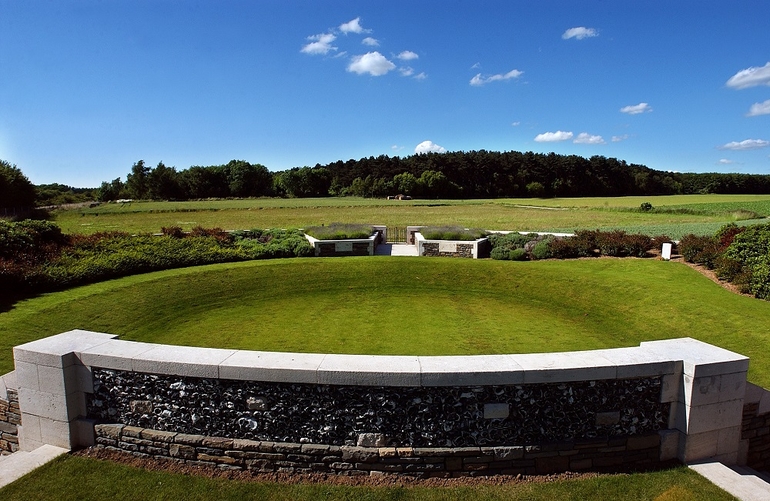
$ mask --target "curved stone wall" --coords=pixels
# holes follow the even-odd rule
[[[538,457],[576,456],[582,468],[677,459],[687,462],[711,457],[733,465],[738,457],[748,358],[689,338],[641,343],[639,347],[562,353],[429,357],[278,353],[172,346],[120,341],[113,335],[73,330],[14,348],[21,417],[20,448],[27,451],[45,443],[72,448],[95,443],[95,420],[127,429],[129,441],[101,436],[102,441],[114,440],[140,455],[160,448],[152,440],[185,440],[190,436],[216,437],[217,444],[235,440],[272,444],[291,443],[287,450],[375,447],[375,453],[360,450],[348,458],[355,463],[359,453],[382,466],[393,459],[390,449],[403,451],[402,467],[411,461],[408,451],[436,447],[442,450],[424,453],[446,466],[466,452],[461,472],[473,471],[470,465],[496,460],[498,447],[520,447],[529,454],[519,466],[534,465]],[[276,461],[306,466],[311,459],[293,455]],[[549,468],[578,468],[566,460],[548,459]],[[202,444],[192,461],[214,454]],[[584,447],[592,449],[590,455],[580,455]],[[260,454],[285,454],[277,450]]]

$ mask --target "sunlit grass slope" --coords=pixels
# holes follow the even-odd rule
[[[25,300],[0,315],[0,374],[12,370],[12,346],[75,328],[120,334],[122,339],[161,343],[260,350],[342,353],[433,355],[563,351],[628,346],[647,340],[690,336],[752,357],[749,379],[770,386],[770,303],[730,293],[684,265],[649,259],[601,259],[570,261],[510,262],[449,259],[367,257],[361,258],[272,260],[220,265],[160,272],[124,278]]]

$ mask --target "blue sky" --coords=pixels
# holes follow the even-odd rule
[[[770,173],[770,1],[750,1],[480,1],[190,1],[76,1],[0,0],[0,158],[17,165],[36,184],[56,182],[83,187],[124,176],[139,158],[153,166],[161,161],[178,169],[242,159],[274,170],[384,154],[406,156],[422,150],[512,150],[615,157],[657,169],[687,172]]]

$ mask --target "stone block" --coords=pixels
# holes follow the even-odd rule
[[[317,371],[326,354],[285,353],[249,351],[239,350],[223,361],[219,366],[220,377],[225,379],[273,382],[306,383],[317,383]]]
[[[485,403],[483,409],[483,415],[484,419],[505,419],[509,417],[510,411],[510,407],[508,403]]]
[[[389,441],[387,437],[383,434],[379,433],[359,433],[357,440],[357,446],[362,447],[383,447],[387,445]]]
[[[84,418],[80,418],[73,420],[70,424],[70,439],[71,447],[74,448],[90,447],[95,445],[96,438],[94,428],[95,424],[95,420]]]
[[[218,378],[220,364],[235,353],[235,350],[220,349],[165,345],[154,345],[151,349],[142,353],[140,357],[133,359],[132,370],[139,372],[185,376],[189,377]]]
[[[66,422],[70,420],[70,416],[65,395],[56,395],[49,393],[23,387],[19,389],[19,400],[20,406],[26,419],[26,414],[31,414],[37,416]]]
[[[568,467],[572,470],[586,470],[592,468],[592,459],[588,458],[580,459],[571,460]]]
[[[589,351],[575,351],[577,352],[545,353],[513,355],[514,361],[520,365],[524,371],[524,383],[542,383],[615,379],[617,370],[615,364],[602,356]]]
[[[596,426],[608,426],[616,424],[620,422],[620,411],[610,411],[608,412],[597,412],[595,418],[595,422]]]
[[[524,448],[521,446],[503,446],[499,447],[493,447],[493,453],[496,461],[519,459],[523,458],[524,454]]]
[[[748,357],[690,338],[679,338],[677,339],[643,342],[639,346],[671,359],[683,361],[683,372],[693,377],[698,377],[743,372],[747,372],[749,361]]]
[[[719,435],[719,431],[709,431],[701,433],[685,435],[679,443],[679,459],[684,462],[691,462],[714,457],[717,453]]]
[[[616,366],[616,377],[619,379],[625,379],[641,377],[650,377],[671,374],[677,371],[677,366],[682,364],[676,359],[672,359],[663,355],[645,350],[639,347],[630,347],[628,348],[620,348],[600,350],[592,350],[595,354],[607,360]]]
[[[418,387],[421,383],[420,363],[417,357],[407,356],[340,355],[336,354],[331,354],[325,356],[318,369],[318,384],[325,384],[379,386],[395,386]]]
[[[71,424],[67,421],[60,421],[52,419],[40,418],[40,431],[41,441],[45,444],[53,445],[59,447],[70,449],[79,444],[73,443],[73,439],[78,438],[72,433]]]
[[[19,360],[15,360],[15,371],[18,387],[39,391],[40,389],[37,369],[39,365],[32,363]]]
[[[683,401],[683,394],[682,396],[683,388],[681,364],[679,362],[679,369],[675,373],[663,375],[661,381],[661,403],[676,402],[680,400]]]
[[[242,451],[258,451],[262,442],[246,439],[234,439],[232,449]]]
[[[125,341],[115,339],[87,349],[80,352],[80,359],[83,364],[87,366],[116,370],[120,370],[129,371],[133,370],[133,358],[140,358],[142,354],[150,350],[159,345],[148,343]]]
[[[659,457],[660,461],[666,461],[678,458],[679,448],[679,443],[682,438],[681,433],[677,430],[668,429],[670,430],[663,430],[659,432],[660,438],[660,455]]]
[[[14,359],[39,365],[54,367],[65,367],[79,363],[77,356],[80,352],[89,349],[116,338],[118,336],[81,330],[74,330],[68,332],[29,342],[14,348]]]
[[[398,456],[397,451],[395,447],[382,447],[378,449],[378,453],[380,458],[397,458]]]
[[[686,429],[678,428],[688,434],[694,434],[726,428],[730,428],[741,424],[743,408],[742,400],[734,400],[732,401],[722,402],[694,407],[685,406],[686,420]]]
[[[658,433],[646,435],[637,436],[633,436],[629,437],[626,444],[626,448],[630,451],[637,450],[652,448],[656,447],[660,445],[660,437]]]
[[[106,437],[112,439],[119,439],[121,435],[124,424],[98,424],[93,427],[97,436]]]
[[[158,430],[148,429],[144,429],[140,434],[142,439],[150,440],[154,442],[160,442],[169,443],[173,442],[175,437],[178,434],[175,432],[171,432]]]
[[[733,427],[719,430],[717,448],[717,455],[726,454],[731,454],[738,451],[740,447],[741,434],[742,430],[742,426],[738,425]]]
[[[479,356],[430,356],[418,357],[421,369],[422,386],[459,386],[520,384],[524,382],[524,373],[511,355],[483,355]]]

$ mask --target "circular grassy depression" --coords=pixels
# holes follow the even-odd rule
[[[634,346],[645,340],[690,336],[752,357],[751,380],[770,383],[770,370],[764,369],[770,330],[770,303],[731,294],[682,264],[647,259],[599,259],[574,261],[508,262],[449,259],[366,257],[362,258],[273,260],[199,267],[134,276],[47,295],[21,302],[0,317],[0,374],[13,369],[11,347],[30,340],[76,328],[119,334],[122,339],[159,343],[259,350],[341,353],[429,355],[540,352]]]

